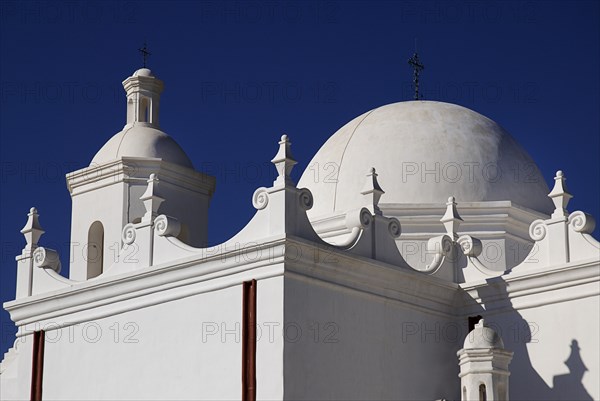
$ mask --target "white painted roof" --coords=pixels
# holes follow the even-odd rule
[[[303,173],[298,186],[309,188],[313,192],[315,204],[308,214],[311,218],[328,216],[333,212],[343,212],[363,206],[364,199],[360,194],[367,174],[372,166],[376,168],[380,184],[385,192],[380,203],[445,203],[449,196],[455,196],[458,202],[510,200],[521,206],[545,213],[552,212],[552,204],[547,196],[548,187],[534,162],[522,147],[497,123],[469,109],[457,105],[431,101],[408,101],[383,106],[363,114],[343,126],[322,146]]]
[[[184,151],[169,135],[158,129],[137,123],[132,126],[127,126],[121,131],[112,137],[97,153],[92,160],[91,165],[99,165],[123,157],[160,158],[165,161],[189,168],[193,168],[193,164]]]

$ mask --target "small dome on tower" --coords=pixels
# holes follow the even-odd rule
[[[151,70],[147,68],[143,68],[136,70],[133,74],[134,77],[140,76],[149,77],[155,77],[152,74]]]
[[[91,163],[93,165],[99,165],[123,157],[159,158],[165,161],[189,168],[193,168],[193,164],[182,148],[168,135],[161,130],[145,126],[134,125],[133,127],[124,129],[112,137],[98,152],[94,157]]]
[[[159,128],[159,102],[164,83],[154,76],[149,68],[141,68],[134,72],[132,76],[128,77],[123,83],[127,95],[127,122],[123,130],[112,137],[98,152],[92,160],[91,165],[98,165],[124,157],[156,158],[185,167],[193,169],[193,164],[181,147],[168,135]]]
[[[493,348],[500,349],[504,349],[504,344],[502,339],[495,330],[485,325],[483,318],[475,325],[475,327],[466,337],[463,345],[463,349],[488,349]]]

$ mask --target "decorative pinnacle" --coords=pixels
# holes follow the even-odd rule
[[[380,186],[377,179],[378,175],[375,168],[371,167],[368,174],[366,176],[367,178],[363,187],[361,194],[367,197],[369,205],[367,206],[374,214],[383,215],[378,205],[381,197],[385,193]]]
[[[274,185],[280,185],[284,184],[289,185],[293,185],[290,175],[293,168],[297,161],[293,157],[291,151],[291,143],[285,133],[279,142],[279,149],[277,153],[271,161],[275,166],[278,173],[278,176],[274,182]]]
[[[476,328],[481,328],[486,327],[485,325],[485,321],[483,318],[479,320],[475,325]]]
[[[26,245],[24,249],[30,251],[34,250],[37,246],[40,237],[45,232],[42,228],[39,222],[39,216],[36,207],[31,207],[28,215],[28,219],[25,225],[20,232],[24,235],[26,241]]]
[[[552,215],[553,218],[560,217],[564,217],[568,216],[568,212],[566,208],[570,200],[573,196],[569,193],[565,182],[566,178],[561,170],[558,170],[554,179],[555,183],[553,189],[548,195],[552,200],[555,206],[555,210]]]
[[[146,190],[140,198],[143,201],[146,212],[141,221],[147,222],[151,221],[158,216],[158,210],[164,199],[156,194],[159,180],[155,173],[151,173],[147,181],[148,185]]]
[[[457,230],[463,220],[460,216],[457,211],[455,198],[452,196],[448,198],[446,212],[440,220],[443,224],[446,230],[448,236],[450,236],[454,242],[458,237]]]

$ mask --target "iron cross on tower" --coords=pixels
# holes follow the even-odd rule
[[[422,96],[419,95],[419,75],[421,71],[425,68],[423,64],[420,61],[418,57],[418,53],[415,51],[414,55],[407,61],[413,68],[414,73],[413,77],[414,89],[415,89],[414,100],[419,100]]]
[[[144,46],[137,50],[142,54],[143,58],[143,67],[146,68],[147,60],[148,56],[152,55],[151,54],[148,50],[146,43],[147,42],[144,42]]]

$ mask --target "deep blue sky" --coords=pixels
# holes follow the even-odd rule
[[[59,250],[66,265],[70,225],[70,199],[63,175],[88,165],[96,151],[125,124],[125,104],[121,81],[142,65],[137,49],[146,39],[152,54],[148,66],[166,83],[161,103],[161,125],[188,153],[197,168],[217,176],[217,189],[211,205],[209,234],[213,243],[224,240],[244,226],[254,212],[250,199],[255,187],[270,185],[272,170],[268,163],[276,151],[276,142],[282,133],[289,133],[298,163],[296,179],[324,141],[343,124],[366,111],[383,104],[410,99],[411,70],[406,62],[414,50],[414,37],[418,37],[419,52],[426,68],[421,80],[425,99],[453,102],[475,110],[502,124],[530,153],[549,183],[557,169],[564,169],[573,195],[569,210],[584,210],[600,218],[599,196],[599,20],[598,1],[537,2],[335,2],[174,2],[28,3],[0,1],[1,152],[0,301],[14,299],[15,258],[25,243],[20,232],[30,206],[38,207],[45,232],[40,244]],[[1,353],[9,347],[14,330],[7,313],[1,312]]]

